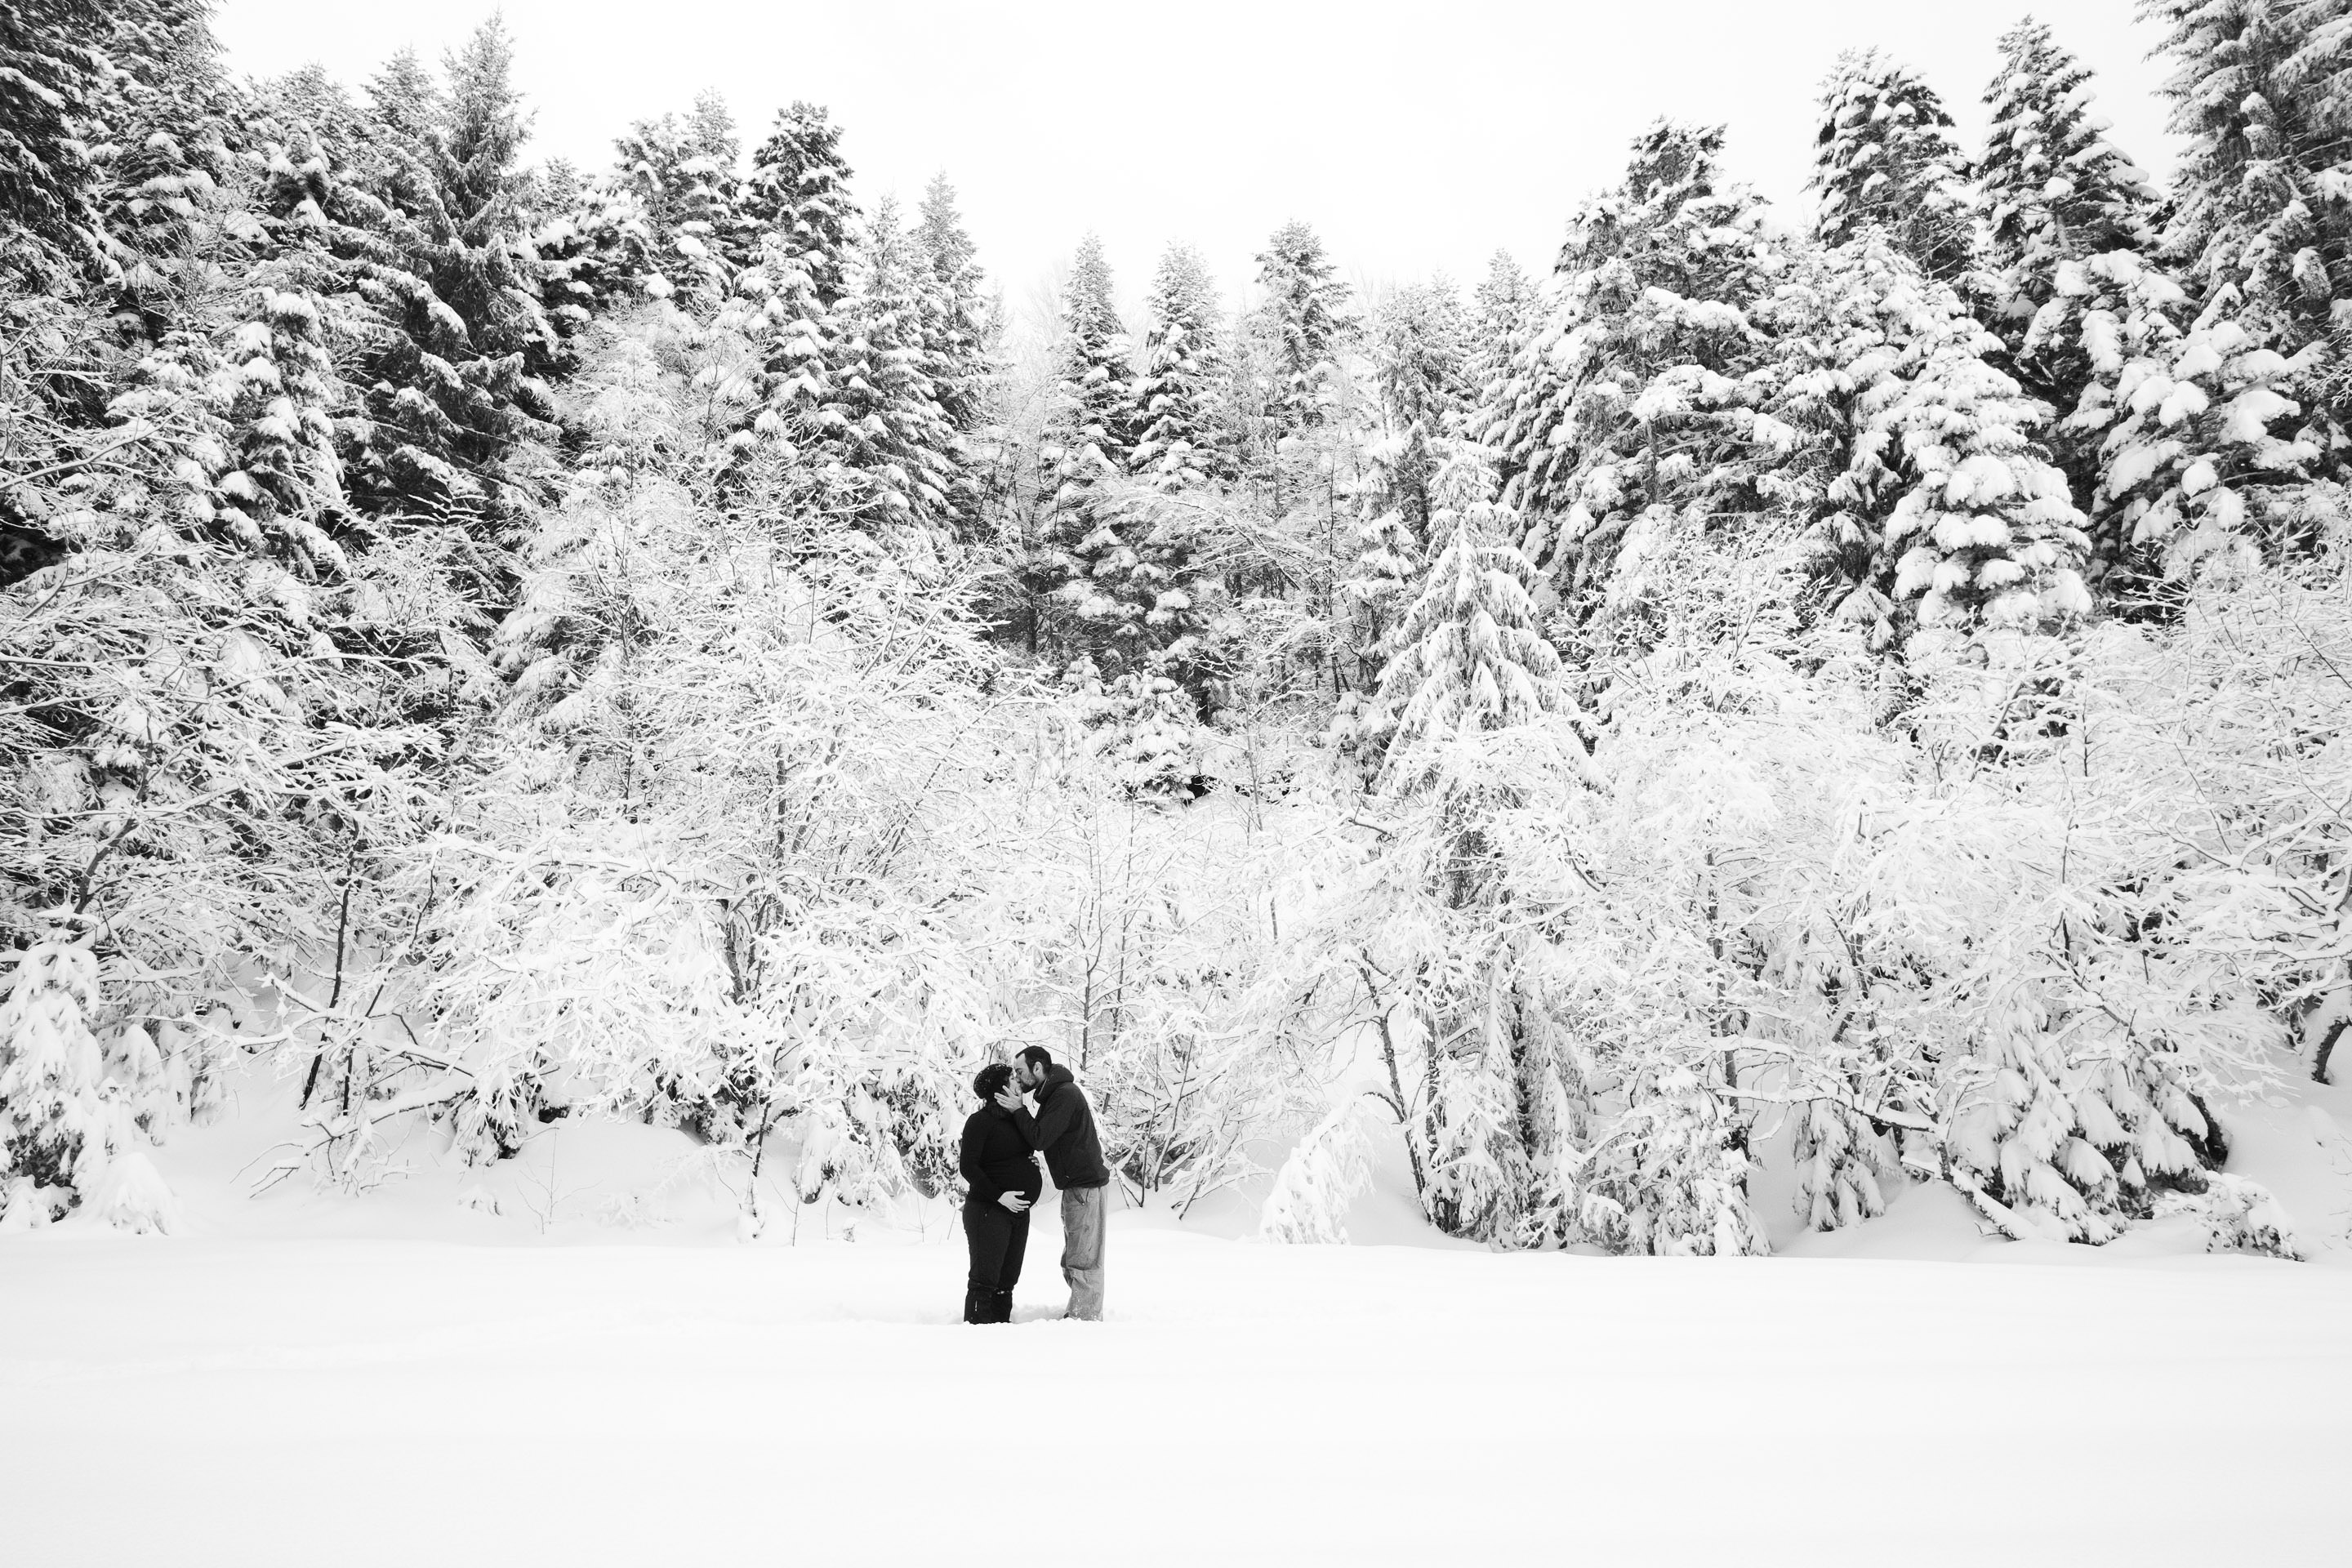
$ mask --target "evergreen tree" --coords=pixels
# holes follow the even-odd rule
[[[2092,569],[2113,595],[2127,598],[2137,586],[2210,555],[2256,552],[2275,559],[2309,552],[2323,536],[2326,500],[2311,485],[2326,454],[2300,419],[2301,405],[2288,394],[2293,367],[2284,356],[2256,341],[2241,316],[2236,290],[2226,286],[2196,315],[2183,289],[2147,258],[2119,249],[2061,267],[2057,297],[2039,314],[2025,347],[2038,353],[2045,342],[2083,355],[2084,385],[2059,426],[2060,436],[2084,452],[2096,486],[2091,510]]]
[[[929,184],[912,232],[922,328],[923,365],[941,415],[962,445],[949,498],[953,531],[966,542],[977,539],[982,531],[983,465],[979,453],[999,444],[981,439],[995,417],[995,343],[1001,336],[982,291],[983,275],[944,174]]]
[[[2042,24],[2028,19],[2002,37],[2003,65],[1984,95],[1992,120],[1978,175],[1987,226],[1991,320],[2013,353],[2020,345],[2034,315],[2055,294],[2057,269],[2065,261],[2115,250],[2149,251],[2156,241],[2154,223],[2160,199],[2145,176],[2105,137],[2105,123],[2093,114],[2089,71]],[[2032,389],[2062,406],[2071,406],[2082,384],[2058,367],[2033,367]]]
[[[240,153],[250,152],[254,104],[224,71],[205,10],[167,5],[119,41],[118,73],[100,104],[100,129],[93,125],[101,234],[119,287],[121,321],[152,340],[170,331],[188,296],[222,274],[225,260],[260,239],[247,208],[248,181]]]
[[[1521,527],[1512,510],[1495,501],[1492,468],[1475,450],[1458,455],[1439,476],[1431,528],[1436,552],[1396,633],[1395,651],[1381,673],[1379,701],[1395,722],[1384,774],[1388,787],[1412,792],[1433,786],[1444,777],[1444,746],[1458,737],[1534,723],[1570,709],[1558,653],[1540,631],[1534,608],[1535,572],[1513,542]]]
[[[658,271],[666,283],[703,298],[714,298],[722,288],[730,261],[740,258],[741,227],[736,208],[736,165],[741,153],[731,114],[719,94],[706,89],[684,121],[672,114],[636,122],[615,144],[621,178],[635,195],[655,245]]]
[[[1378,784],[1402,814],[1397,836],[1383,844],[1389,899],[1404,898],[1420,919],[1435,922],[1437,948],[1422,960],[1413,1019],[1422,1059],[1423,1100],[1411,1127],[1424,1210],[1443,1231],[1499,1242],[1520,1237],[1550,1148],[1529,1149],[1528,1136],[1545,1124],[1542,1073],[1533,1069],[1517,976],[1523,938],[1500,920],[1508,899],[1496,818],[1523,802],[1526,778],[1497,743],[1547,744],[1551,731],[1576,723],[1558,655],[1536,625],[1536,573],[1514,544],[1521,520],[1495,500],[1496,482],[1487,456],[1473,448],[1455,455],[1436,479],[1432,529],[1439,546],[1396,632],[1367,731],[1390,734]]]
[[[1810,513],[1817,567],[1836,616],[1864,626],[1880,647],[1899,637],[1905,601],[1916,599],[1920,621],[1954,626],[2033,624],[2084,613],[2090,607],[2078,572],[2087,542],[2064,480],[2031,434],[2046,415],[1989,360],[2000,348],[1948,287],[1928,279],[1883,230],[1822,255],[1778,296],[1771,393],[1762,409],[1775,430],[1811,432],[1804,454],[1779,486]]]
[[[982,293],[984,276],[977,261],[977,249],[964,227],[952,186],[942,173],[928,184],[912,235],[924,271],[924,310],[927,362],[942,409],[960,435],[974,435],[987,420],[993,368],[990,356],[989,306]]]
[[[1355,554],[1351,570],[1339,584],[1339,599],[1347,608],[1346,642],[1354,656],[1351,688],[1339,696],[1328,738],[1336,750],[1349,759],[1367,785],[1378,777],[1393,740],[1395,715],[1378,700],[1381,668],[1399,652],[1396,639],[1406,613],[1418,595],[1430,549],[1431,484],[1443,464],[1459,454],[1454,443],[1430,440],[1425,430],[1416,425],[1407,437],[1385,437],[1368,450],[1369,474],[1357,494]]]
[[[1268,411],[1277,437],[1296,434],[1325,422],[1338,352],[1352,331],[1347,285],[1339,279],[1318,236],[1303,221],[1294,221],[1278,229],[1256,258],[1261,300],[1257,309],[1270,340]]]
[[[2352,14],[2340,0],[2235,0],[2228,5],[2147,0],[2141,14],[2167,31],[2161,48],[2175,67],[2162,91],[2173,103],[2168,127],[2186,142],[2174,179],[2175,209],[2161,247],[2202,310],[2229,292],[2250,341],[2294,361],[2288,381],[2314,423],[2340,430],[2352,416],[2352,331],[2345,324],[2352,287],[2352,165],[2343,133],[2352,56]],[[2315,429],[2310,437],[2333,453],[2339,438]]]
[[[402,221],[388,241],[393,259],[363,267],[360,285],[385,331],[364,362],[369,426],[352,465],[353,476],[374,507],[419,506],[436,512],[497,518],[506,510],[501,463],[516,442],[541,427],[553,414],[543,377],[556,368],[557,340],[539,298],[540,262],[526,228],[520,153],[528,125],[511,79],[513,46],[495,17],[449,58],[446,97],[426,93],[405,67],[378,79],[379,112],[390,111],[395,148],[411,134],[412,116],[430,111],[420,159],[404,160],[391,194]]]
[[[1389,435],[1402,437],[1418,426],[1429,436],[1444,435],[1455,424],[1476,394],[1468,367],[1467,328],[1458,297],[1450,281],[1441,277],[1430,282],[1402,285],[1379,303],[1372,313],[1368,346],[1374,384]]]
[[[841,129],[830,123],[824,107],[799,100],[779,113],[774,130],[755,153],[740,204],[745,218],[760,229],[779,236],[785,251],[798,258],[822,310],[831,311],[847,292],[852,240],[859,213],[847,187],[852,173],[839,153]]]
[[[84,132],[113,68],[101,46],[115,25],[133,26],[150,12],[148,5],[99,5],[87,0],[26,0],[0,11],[0,268],[42,279],[54,271],[58,257],[89,258],[96,249],[96,216],[89,206],[90,164]]]
[[[1882,228],[1930,278],[1957,284],[1973,263],[1968,163],[1948,133],[1954,122],[1937,94],[1912,71],[1870,50],[1843,54],[1823,89],[1812,187],[1820,195],[1815,234],[1827,246],[1855,239],[1874,225]]]
[[[958,520],[955,500],[966,462],[961,439],[937,400],[925,351],[924,259],[900,223],[895,204],[886,199],[865,226],[851,276],[851,289],[839,306],[827,380],[833,394],[821,413],[822,430],[810,450],[850,477],[850,522],[878,536],[910,528],[942,537]]]
[[[1146,304],[1150,322],[1143,348],[1143,365],[1133,392],[1139,438],[1128,459],[1133,472],[1168,489],[1183,489],[1227,477],[1231,471],[1219,423],[1219,403],[1227,372],[1223,351],[1221,313],[1214,286],[1199,254],[1189,246],[1172,245],[1161,259]]]
[[[1475,436],[1497,451],[1507,501],[1529,520],[1525,547],[1575,624],[1600,612],[1627,534],[1643,521],[1687,513],[1713,519],[1756,513],[1769,504],[1759,474],[1780,462],[1777,427],[1757,425],[1761,391],[1752,374],[1770,359],[1769,337],[1751,317],[1787,276],[1790,257],[1758,196],[1720,178],[1721,130],[1656,123],[1636,139],[1624,182],[1588,202],[1571,219],[1543,316],[1485,398]]]
[[[1080,243],[1064,294],[1055,404],[1041,454],[1059,505],[1074,505],[1087,485],[1124,471],[1138,438],[1139,420],[1136,405],[1131,345],[1116,308],[1111,272],[1098,238],[1090,234]]]
[[[1195,502],[1113,479],[1090,491],[1085,514],[1093,526],[1070,550],[1071,576],[1059,592],[1074,617],[1076,634],[1097,668],[1113,679],[1140,675],[1174,680],[1195,710],[1211,715],[1216,706],[1216,682],[1230,671],[1230,630],[1223,624],[1223,590],[1205,557],[1202,509]]]
[[[1474,293],[1465,369],[1473,404],[1486,402],[1503,379],[1534,324],[1538,308],[1535,287],[1507,251],[1497,250],[1490,260],[1487,273]]]

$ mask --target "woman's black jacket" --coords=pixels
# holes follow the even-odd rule
[[[1013,1115],[992,1102],[982,1106],[969,1117],[962,1131],[959,1170],[969,1187],[968,1204],[995,1205],[1004,1192],[1018,1192],[1034,1203],[1042,1192],[1043,1175],[1032,1156],[1032,1144]]]

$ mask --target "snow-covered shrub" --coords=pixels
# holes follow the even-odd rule
[[[1304,1137],[1279,1170],[1261,1212],[1260,1237],[1266,1241],[1291,1244],[1346,1243],[1349,1239],[1344,1218],[1350,1205],[1369,1188],[1370,1180],[1369,1102],[1350,1093]]]
[[[2239,1251],[2299,1261],[2306,1257],[2285,1214],[2264,1187],[2242,1177],[2214,1173],[2204,1176],[2201,1190],[2176,1190],[2158,1195],[2154,1211],[2160,1217],[2190,1216],[2207,1232],[2209,1252]]]

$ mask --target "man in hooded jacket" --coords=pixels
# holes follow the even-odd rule
[[[1034,1117],[1010,1089],[997,1095],[997,1102],[1013,1113],[1043,1157],[1060,1197],[1065,1238],[1062,1268],[1071,1294],[1065,1317],[1099,1321],[1103,1312],[1103,1264],[1108,1172],[1091,1108],[1068,1068],[1056,1065],[1046,1048],[1030,1045],[1019,1053],[1016,1078],[1020,1089],[1035,1098]]]

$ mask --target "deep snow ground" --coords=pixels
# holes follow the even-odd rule
[[[1042,1231],[1018,1323],[982,1331],[956,1324],[958,1252],[944,1241],[743,1247],[464,1245],[445,1240],[0,1238],[0,1563],[48,1565],[511,1563],[1932,1563],[2331,1564],[2352,1561],[2352,1270],[2201,1257],[2104,1268],[1858,1260],[1667,1261],[1379,1247],[1284,1248],[1205,1238],[1128,1216],[1111,1235],[1109,1322],[1057,1323],[1056,1237]]]
[[[846,1214],[817,1206],[738,1246],[731,1197],[658,1129],[561,1122],[516,1162],[466,1173],[422,1142],[395,1155],[413,1169],[358,1198],[315,1194],[301,1178],[247,1197],[278,1096],[257,1082],[234,1116],[158,1152],[185,1210],[178,1235],[128,1238],[71,1224],[0,1239],[0,1568],[342,1568],[373,1564],[996,1563],[1831,1564],[2339,1564],[2352,1562],[2351,1089],[2314,1090],[2232,1120],[2244,1169],[2273,1185],[2319,1258],[2309,1266],[2196,1253],[2193,1235],[2157,1226],[2105,1249],[1991,1243],[1948,1190],[1915,1188],[1883,1219],[1827,1237],[1775,1228],[1782,1258],[1716,1261],[1495,1254],[1432,1237],[1391,1178],[1349,1217],[1353,1247],[1254,1245],[1245,1199],[1210,1204],[1185,1227],[1158,1212],[1113,1217],[1107,1324],[1062,1324],[1051,1208],[1038,1225],[1013,1327],[960,1325],[961,1245],[943,1211],[840,1234]]]

